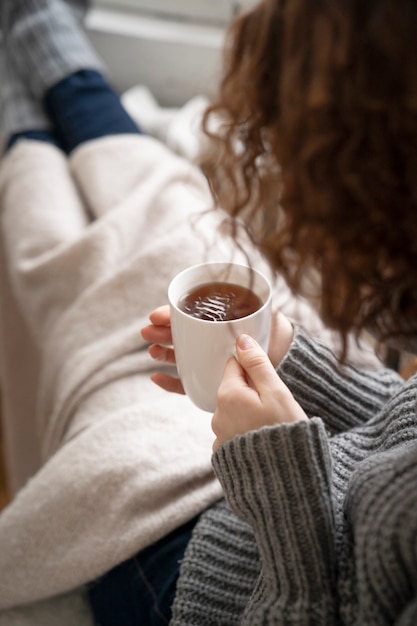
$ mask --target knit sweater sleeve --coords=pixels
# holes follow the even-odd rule
[[[395,626],[415,626],[417,623],[417,596],[413,601],[409,603],[402,613],[399,618],[395,623]]]
[[[349,364],[341,365],[328,347],[308,335],[301,326],[295,326],[295,336],[290,350],[277,370],[280,376],[309,416],[321,416],[329,430],[335,433],[343,431],[366,422],[377,413],[403,382],[402,378],[393,370],[386,368],[371,370],[367,369],[361,370]]]
[[[314,418],[309,421],[260,429],[234,438],[219,447],[213,457],[214,468],[232,508],[252,526],[259,549],[262,568],[260,578],[246,610],[242,625],[281,625],[337,624],[336,562],[334,540],[334,519],[331,489],[331,460],[325,428],[320,419]]]

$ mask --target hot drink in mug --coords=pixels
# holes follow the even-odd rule
[[[234,354],[236,337],[242,333],[250,334],[267,351],[269,341],[271,314],[271,287],[266,277],[255,269],[242,265],[230,263],[207,263],[188,268],[176,276],[170,283],[168,294],[171,311],[171,325],[178,372],[186,393],[199,408],[211,412],[215,410],[217,392],[227,360]]]

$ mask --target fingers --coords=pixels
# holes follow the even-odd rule
[[[170,309],[169,305],[162,305],[150,313],[149,318],[152,324],[159,325],[170,325]]]
[[[238,337],[236,344],[236,350],[239,363],[244,370],[251,381],[254,387],[261,397],[263,393],[268,392],[277,385],[278,378],[275,370],[270,360],[267,355],[253,338],[247,335],[242,335]]]
[[[220,389],[223,389],[229,387],[244,385],[247,383],[245,373],[241,366],[235,357],[230,357],[227,362],[224,371],[221,384],[220,385]]]
[[[141,334],[144,339],[151,344],[148,349],[150,356],[155,360],[171,365],[176,365],[175,354],[172,344],[172,339],[170,323],[170,310],[169,305],[164,305],[151,312],[149,316],[150,324],[141,329]],[[184,394],[184,390],[180,380],[163,372],[156,372],[151,375],[151,380],[158,386],[166,391],[173,393]]]
[[[175,354],[173,348],[157,344],[152,344],[148,349],[149,354],[154,360],[163,362],[169,364],[176,365]]]
[[[142,328],[141,330],[141,334],[144,340],[150,343],[161,344],[172,344],[172,338],[171,331],[170,327],[158,326],[150,325]]]
[[[252,396],[252,394],[259,395],[258,394],[252,382],[245,371],[235,357],[231,357],[227,362],[224,370],[221,382],[219,386],[217,397],[217,402],[223,403],[223,398],[227,397],[228,398],[233,397],[236,405],[245,404]]]
[[[157,372],[151,375],[151,380],[157,385],[161,388],[168,392],[181,394],[184,395],[184,390],[181,381],[177,378],[171,376],[162,372]]]
[[[275,369],[278,366],[289,350],[293,340],[294,330],[292,324],[280,311],[276,311],[273,315],[271,321],[270,341],[269,342],[268,355]]]
[[[221,443],[217,437],[216,438],[212,445],[212,451],[213,453],[216,452],[217,449],[220,444]]]
[[[259,396],[252,384],[248,379],[244,370],[234,356],[228,360],[224,370],[222,380],[219,387],[217,397],[217,406],[212,418],[211,426],[216,438],[212,448],[214,452],[218,446],[225,441],[240,433],[246,432],[250,427],[246,420],[247,412],[260,404]]]
[[[172,344],[172,337],[170,323],[170,312],[169,305],[166,305],[159,307],[150,313],[149,318],[151,323],[141,329],[141,335],[146,342],[157,344]]]

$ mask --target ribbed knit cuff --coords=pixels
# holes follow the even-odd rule
[[[202,514],[194,529],[192,538],[188,546],[181,566],[170,626],[240,626],[243,613],[255,586],[260,567],[258,551],[251,527],[233,513],[223,499]]]
[[[277,369],[278,373],[308,415],[321,417],[332,432],[339,432],[366,422],[378,412],[403,381],[392,369],[380,368],[373,371],[368,369],[361,370],[349,365],[341,366],[335,356],[328,347],[309,336],[301,326],[294,324],[294,340],[288,353]]]
[[[232,508],[253,526],[264,566],[271,581],[275,581],[282,602],[293,604],[322,594],[325,579],[332,587],[334,574],[334,525],[331,495],[331,461],[325,429],[321,420],[313,419],[307,422],[264,428],[236,438],[219,447],[213,458],[214,468]]]

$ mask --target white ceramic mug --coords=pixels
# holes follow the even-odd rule
[[[196,406],[211,413],[215,411],[217,393],[227,359],[235,353],[235,340],[240,334],[245,333],[256,339],[266,352],[268,348],[271,322],[272,299],[270,283],[263,274],[247,266],[230,263],[204,263],[186,269],[173,278],[169,286],[168,293],[171,315],[171,326],[178,373],[186,393]],[[218,281],[238,284],[252,290],[261,300],[262,306],[249,316],[229,321],[209,321],[194,317],[182,311],[178,306],[180,299],[191,290],[203,284]]]

